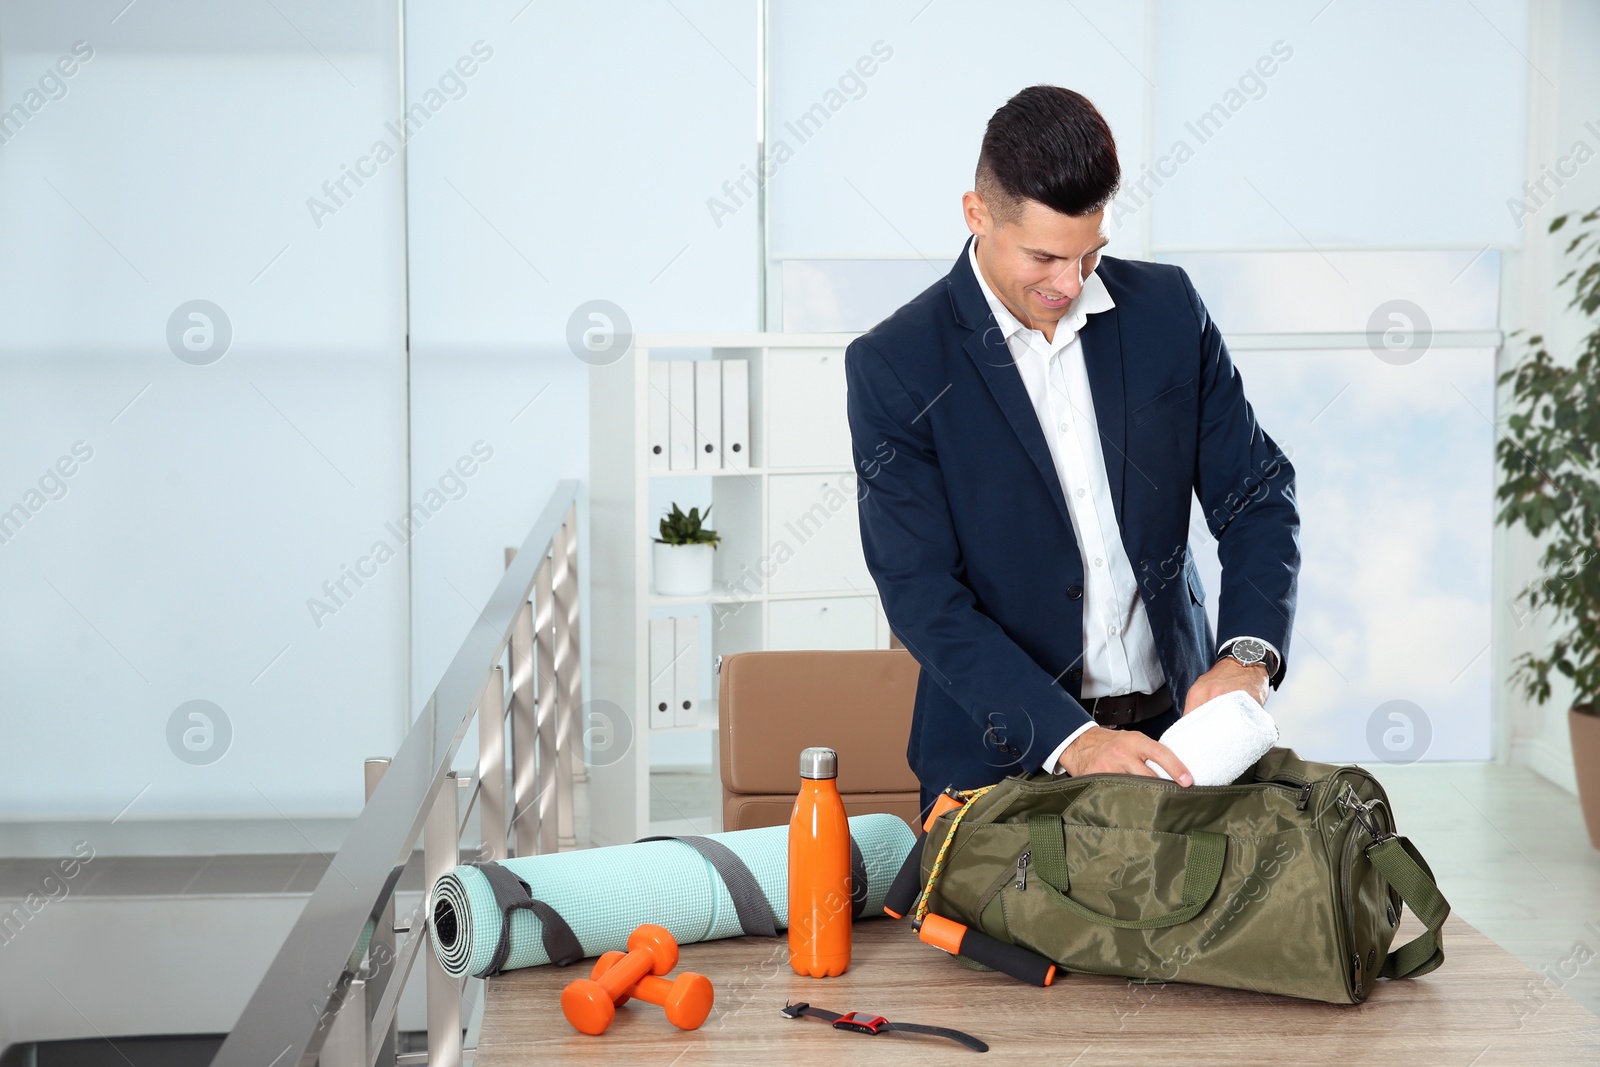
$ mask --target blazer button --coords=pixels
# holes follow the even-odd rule
[[[1073,600],[1078,600],[1082,598],[1084,588],[1080,585],[1071,585],[1066,590],[1068,597]]]
[[[1067,671],[1067,677],[1075,683],[1081,680],[1083,672],[1080,667],[1073,667]]]

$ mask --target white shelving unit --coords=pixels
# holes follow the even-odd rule
[[[591,369],[590,601],[592,678],[585,679],[594,711],[616,719],[606,752],[596,752],[590,776],[592,834],[596,844],[626,843],[646,834],[649,823],[650,742],[653,735],[710,730],[716,761],[717,677],[702,670],[699,721],[695,726],[648,728],[648,617],[709,608],[711,624],[700,636],[712,663],[722,654],[758,649],[888,648],[890,632],[861,551],[857,511],[857,484],[845,407],[844,348],[857,334],[641,334],[621,360]],[[648,452],[648,362],[654,359],[745,359],[749,362],[750,465],[748,469],[651,470]],[[652,488],[687,507],[713,505],[709,525],[720,534],[712,592],[698,597],[655,596],[650,575],[651,544],[664,509],[652,506]]]

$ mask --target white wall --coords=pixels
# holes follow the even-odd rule
[[[773,258],[928,258],[927,285],[943,276],[966,235],[959,197],[971,187],[983,130],[993,112],[1023,87],[1042,82],[1066,85],[1088,96],[1108,118],[1126,160],[1142,153],[1145,76],[1139,72],[1147,27],[1144,3],[1095,4],[1091,20],[1082,6],[1007,2],[978,5],[912,0],[866,5],[840,0],[772,2],[769,150],[776,154],[781,140],[793,155],[770,168],[770,247]],[[791,129],[817,104],[836,108],[819,128]]]
[[[1463,5],[1447,0],[1393,4],[1374,0],[1292,3],[1245,0],[1214,6],[1159,0],[1154,4],[1153,152],[1174,157],[1175,175],[1153,197],[1152,238],[1155,249],[1204,248],[1406,247],[1512,245],[1519,236],[1506,217],[1502,200],[1521,184],[1519,149],[1524,126],[1528,16],[1526,0],[1500,0]],[[1201,127],[1200,116],[1219,103],[1224,109],[1212,127]],[[1185,141],[1193,156],[1178,166],[1173,145]]]

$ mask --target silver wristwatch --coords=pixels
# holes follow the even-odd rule
[[[1232,641],[1226,654],[1245,666],[1261,663],[1267,670],[1269,679],[1275,674],[1276,665],[1265,643],[1255,638],[1243,637]]]

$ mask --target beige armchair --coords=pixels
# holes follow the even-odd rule
[[[919,822],[919,783],[905,759],[919,666],[905,649],[825,651],[759,651],[724,655],[721,667],[719,709],[720,756],[725,831],[788,823],[798,788],[798,755],[805,746],[827,746],[839,751],[839,788],[849,815],[889,811],[915,827]]]

